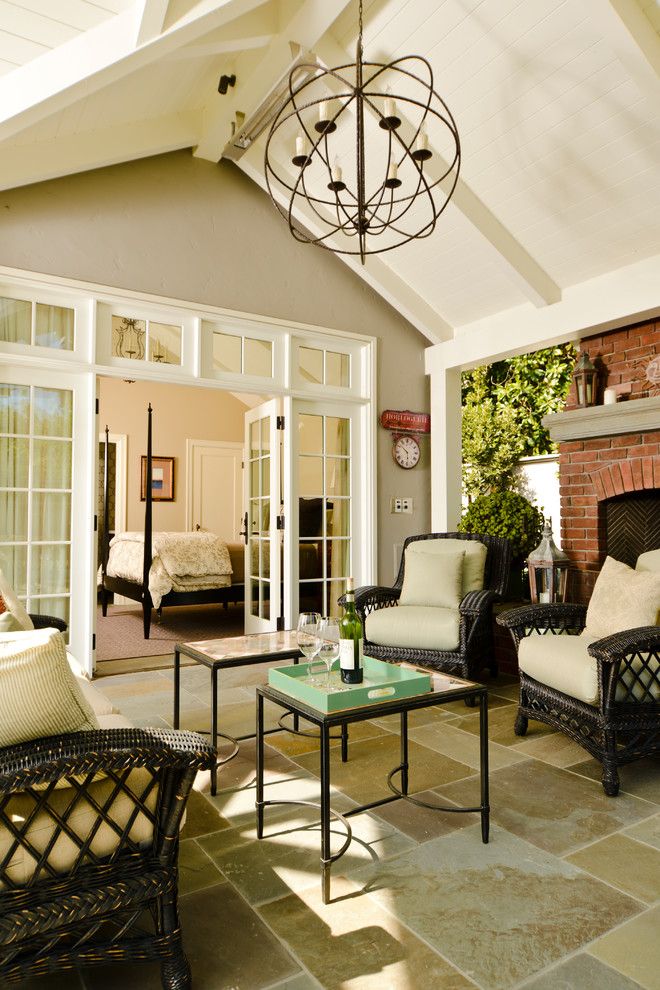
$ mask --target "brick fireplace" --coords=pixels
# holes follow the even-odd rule
[[[620,559],[628,552],[632,563],[638,552],[659,547],[660,476],[660,322],[652,321],[583,339],[581,345],[599,369],[599,400],[602,404],[604,388],[616,388],[620,401],[613,405],[600,405],[586,409],[577,409],[572,389],[564,413],[547,417],[545,422],[559,446],[560,493],[562,514],[561,543],[572,562],[569,591],[570,600],[587,602],[608,549]],[[608,521],[611,543],[616,536],[618,551],[608,548]],[[618,504],[628,500],[628,516]],[[629,536],[628,547],[625,542],[626,532]]]

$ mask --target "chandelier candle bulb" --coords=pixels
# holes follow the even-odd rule
[[[335,163],[335,165],[333,166],[331,175],[333,182],[342,182],[342,167]]]
[[[391,118],[395,116],[395,101],[391,98],[386,98],[384,102],[384,116],[387,118]]]
[[[302,135],[296,138],[296,157],[302,157],[306,155],[305,148],[305,141]]]
[[[328,101],[323,101],[319,103],[319,122],[323,123],[329,121],[328,108]]]

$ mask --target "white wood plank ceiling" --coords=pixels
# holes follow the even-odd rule
[[[505,311],[527,307],[560,313],[564,297],[574,287],[660,255],[660,0],[364,0],[366,57],[387,61],[404,54],[423,54],[433,65],[436,87],[455,116],[462,142],[463,166],[457,194],[430,238],[354,268],[434,341],[447,339]],[[236,112],[251,113],[285,72],[294,42],[331,64],[352,58],[356,37],[357,2],[347,0],[0,0],[0,189],[183,147],[215,162],[222,156]],[[263,136],[237,164],[262,185]],[[222,97],[216,92],[220,73],[237,73],[237,87]]]

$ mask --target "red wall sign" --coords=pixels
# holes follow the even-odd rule
[[[409,411],[386,410],[381,413],[380,422],[384,428],[392,430],[404,431],[427,434],[430,433],[430,414],[424,413],[417,413]]]

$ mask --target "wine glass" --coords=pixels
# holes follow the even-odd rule
[[[330,690],[330,675],[334,661],[338,658],[340,649],[339,646],[339,619],[335,617],[323,617],[320,622],[319,627],[319,634],[320,646],[318,654],[320,660],[324,663],[326,668],[325,689],[328,693]]]
[[[321,619],[320,613],[314,612],[304,612],[299,615],[297,630],[297,644],[300,650],[308,660],[309,668],[310,682],[315,684],[315,679],[312,674],[312,663],[313,659],[319,651],[320,647],[319,632],[319,626]]]

